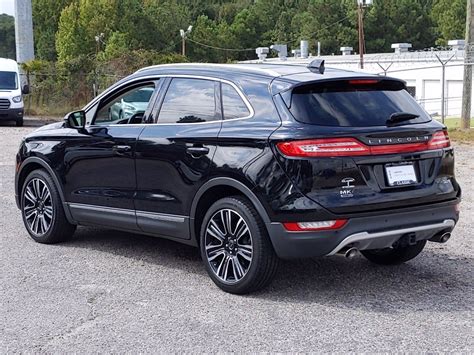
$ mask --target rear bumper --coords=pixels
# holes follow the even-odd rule
[[[408,212],[397,212],[380,214],[376,216],[355,218],[350,219],[342,229],[335,231],[307,232],[287,232],[281,223],[268,223],[267,228],[276,253],[280,258],[287,259],[317,257],[331,255],[348,246],[354,246],[360,250],[384,248],[389,247],[403,236],[409,233],[415,236],[417,241],[429,239],[440,232],[451,232],[458,220],[459,216],[456,206],[459,200],[442,206],[424,206]]]
[[[22,119],[24,114],[24,109],[22,108],[11,108],[4,110],[0,110],[0,121],[14,121]]]

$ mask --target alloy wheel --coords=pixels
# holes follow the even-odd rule
[[[205,247],[207,259],[212,271],[219,279],[225,283],[232,284],[239,282],[246,275],[250,268],[252,261],[253,254],[252,237],[249,227],[243,217],[235,211],[230,209],[221,209],[214,214],[209,221],[205,233]]]
[[[52,198],[50,191],[47,185],[42,179],[35,178],[30,180],[25,188],[23,198],[23,212],[27,226],[36,236],[44,236],[50,229],[53,221],[54,213]]]

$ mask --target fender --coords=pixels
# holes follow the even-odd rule
[[[21,174],[22,170],[30,164],[35,163],[39,165],[47,171],[53,180],[58,191],[60,198],[61,202],[63,206],[66,217],[69,223],[76,224],[71,214],[68,206],[65,199],[63,191],[62,186],[59,179],[54,171],[48,164],[45,160],[37,157],[27,157],[22,163],[15,177],[15,190],[16,200],[18,208],[20,208],[20,198],[21,188],[18,180]]]
[[[196,242],[196,245],[198,245],[198,240],[195,229],[194,224],[196,213],[198,203],[201,197],[211,188],[215,186],[227,186],[232,187],[238,190],[251,201],[253,205],[265,223],[266,224],[271,223],[269,216],[264,207],[260,201],[250,188],[241,182],[232,178],[226,177],[218,177],[210,180],[201,186],[194,197],[191,207],[190,220],[190,229],[191,239]]]

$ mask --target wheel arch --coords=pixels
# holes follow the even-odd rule
[[[46,170],[52,179],[55,184],[57,189],[67,218],[69,223],[74,223],[74,221],[67,205],[63,191],[62,186],[58,177],[54,171],[49,165],[46,161],[38,157],[29,157],[24,160],[19,169],[16,175],[15,188],[16,201],[19,208],[21,207],[20,200],[20,196],[22,187],[28,175],[33,171],[38,169],[42,169]]]
[[[192,241],[199,247],[199,231],[202,221],[202,219],[210,206],[216,201],[224,197],[236,195],[241,195],[248,198],[263,220],[265,224],[270,223],[270,219],[263,205],[251,189],[241,182],[232,178],[224,177],[211,179],[207,182],[199,189],[194,198],[191,206],[190,221],[190,233]]]

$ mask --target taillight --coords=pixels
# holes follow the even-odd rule
[[[331,139],[306,140],[298,141],[284,142],[276,144],[278,148],[285,156],[304,157],[325,157],[342,156],[365,155],[369,155],[370,151],[369,147],[355,139],[351,138],[335,138]]]
[[[410,143],[392,144],[368,146],[354,138],[339,138],[323,139],[305,140],[285,142],[281,142],[277,144],[278,149],[286,156],[291,157],[327,157],[350,156],[361,156],[391,154],[417,152],[422,151],[440,149],[450,147],[450,141],[446,131],[439,131],[434,133],[432,137],[428,142]]]
[[[450,147],[450,140],[447,132],[445,131],[439,131],[434,133],[431,139],[428,143],[428,149],[432,150],[433,149],[438,149]]]
[[[282,223],[287,231],[293,232],[316,231],[332,230],[336,230],[342,228],[347,222],[347,220],[330,220],[326,221],[304,222],[292,222]]]

